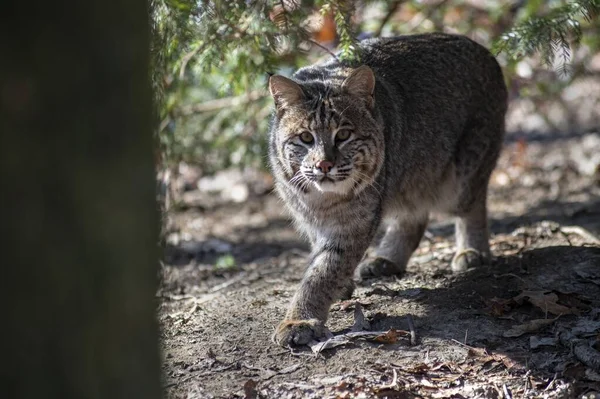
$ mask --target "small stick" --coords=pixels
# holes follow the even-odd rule
[[[316,358],[319,356],[319,353],[314,353],[296,352],[292,346],[288,345],[289,354],[293,356],[299,356],[297,357],[305,356],[309,357]]]
[[[416,346],[417,344],[417,337],[412,315],[408,314],[409,315],[406,315],[409,328],[410,332],[410,342],[411,346]]]
[[[548,384],[544,390],[545,391],[547,391],[553,388],[555,381],[557,377],[557,373],[555,373],[552,379]]]
[[[391,383],[389,384],[385,384],[378,387],[379,390],[382,390],[396,388],[398,383],[398,375],[396,370],[394,367],[393,372],[393,379]]]
[[[313,45],[317,46],[318,47],[323,50],[331,56],[337,61],[339,62],[339,59],[335,53],[334,53],[329,49],[318,42],[312,39],[308,38],[307,41]]]
[[[503,388],[504,398],[507,399],[512,399],[512,396],[506,384],[503,384]]]
[[[482,349],[480,348],[476,348],[472,346],[465,344],[455,339],[452,339],[450,340],[457,344],[468,349],[470,349],[474,351],[476,351],[478,349]],[[484,348],[483,350],[487,352],[486,348],[485,350]]]

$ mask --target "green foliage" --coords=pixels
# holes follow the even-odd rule
[[[199,165],[208,173],[233,165],[265,165],[266,139],[272,102],[266,90],[268,73],[289,74],[298,67],[331,55],[335,48],[338,58],[351,62],[360,59],[357,36],[369,32],[382,36],[443,30],[466,34],[498,51],[509,79],[516,73],[517,63],[525,57],[539,55],[547,65],[553,65],[557,56],[561,61],[558,68],[564,72],[570,61],[572,44],[582,40],[594,54],[600,47],[600,35],[597,17],[599,0],[583,0],[573,1],[545,0],[506,2],[472,2],[468,0],[441,0],[436,3],[414,0],[401,1],[291,0],[225,0],[219,1],[197,0],[151,0],[153,71],[152,76],[157,95],[158,134],[161,167],[172,167],[182,160]],[[529,85],[519,90],[542,95],[559,92],[570,79],[558,83]],[[335,32],[328,32],[327,24],[314,24],[319,18],[334,25]],[[582,69],[578,65],[586,60],[575,60],[572,78]],[[319,37],[329,37],[334,33],[335,41],[331,43],[319,42]]]
[[[502,35],[494,45],[493,50],[497,53],[503,52],[507,54],[514,60],[539,53],[546,64],[550,66],[554,65],[556,57],[560,58],[559,69],[565,74],[571,57],[571,43],[579,43],[582,37],[581,19],[590,22],[597,16],[600,6],[600,0],[579,0],[562,5],[552,4],[544,15],[531,15],[519,22],[511,29]],[[537,11],[537,7],[532,11]]]
[[[350,1],[336,0],[331,1],[322,1],[319,3],[320,7],[320,14],[326,17],[329,13],[333,15],[336,26],[339,39],[339,59],[350,62],[358,60],[360,56],[356,38],[351,22],[351,18],[355,11],[354,3]]]
[[[228,254],[222,256],[217,259],[215,264],[215,268],[221,270],[230,270],[236,268],[236,263],[235,259],[232,255]]]

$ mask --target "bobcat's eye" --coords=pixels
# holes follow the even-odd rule
[[[305,131],[300,134],[300,140],[304,143],[309,144],[313,143],[314,139],[313,135],[309,132]]]
[[[350,136],[351,134],[349,130],[340,130],[336,135],[336,136],[335,140],[339,142],[347,140]]]

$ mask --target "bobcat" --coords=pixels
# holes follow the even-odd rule
[[[269,138],[269,159],[276,183],[276,189],[294,218],[298,229],[309,238],[312,248],[310,264],[283,320],[275,331],[274,340],[281,345],[302,345],[323,336],[330,305],[352,286],[354,272],[360,278],[401,274],[424,233],[430,210],[441,210],[457,217],[455,228],[457,249],[451,265],[453,271],[458,272],[485,262],[490,257],[486,204],[488,182],[502,146],[507,105],[507,93],[501,70],[495,59],[485,48],[463,36],[443,34],[425,34],[361,41],[361,64],[349,64],[333,59],[323,64],[301,68],[290,79],[276,75],[270,77],[268,87],[276,105]],[[385,231],[372,259],[362,259],[379,227]]]

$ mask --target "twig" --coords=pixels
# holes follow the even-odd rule
[[[378,387],[376,388],[379,390],[384,390],[389,389],[396,388],[398,383],[398,376],[397,371],[394,367],[393,372],[393,378],[391,383],[389,384],[385,384]]]
[[[555,381],[557,377],[557,373],[555,373],[552,379],[548,384],[544,390],[545,391],[551,390],[554,385]]]
[[[181,107],[177,112],[181,115],[188,115],[196,113],[200,113],[217,111],[226,108],[235,107],[258,100],[267,96],[267,92],[265,90],[259,89],[244,94],[239,96],[229,97],[211,100],[201,103]]]
[[[502,390],[503,388],[504,398],[507,399],[512,399],[512,396],[506,384],[503,384]]]
[[[179,73],[179,80],[183,80],[185,74],[185,70],[189,62],[197,53],[201,51],[205,48],[205,44],[203,42],[203,44],[199,46],[195,49],[184,55],[183,59],[182,57],[182,62]]]
[[[381,22],[378,28],[375,33],[375,37],[380,37],[384,27],[386,25],[402,3],[402,1],[395,1],[390,7],[387,13]]]
[[[415,328],[412,315],[408,314],[406,315],[410,333],[410,342],[411,346],[416,346],[417,344],[417,337]]]
[[[476,348],[469,345],[463,343],[455,339],[452,339],[450,340],[457,344],[468,349],[475,351],[478,349],[482,350],[480,348]],[[487,352],[484,348],[483,350]]]
[[[289,386],[294,388],[305,389],[317,389],[321,387],[321,385],[313,385],[303,384],[288,382],[282,382],[281,385],[284,385]]]
[[[523,390],[523,397],[527,397],[527,393],[532,386],[531,385],[530,378],[531,370],[527,370],[526,374],[524,376],[525,382]]]
[[[336,54],[331,51],[331,50],[314,40],[310,38],[305,39],[310,43],[318,47],[326,52],[331,56],[337,61],[339,62],[340,61]]]

